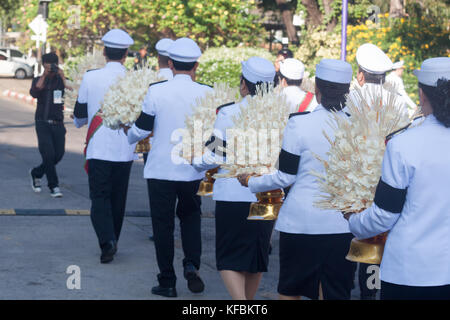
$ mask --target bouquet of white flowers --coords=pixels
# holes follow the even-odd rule
[[[334,131],[335,137],[334,141],[325,133],[324,133],[331,146],[328,155],[328,160],[324,160],[317,156],[325,168],[325,174],[318,172],[311,172],[317,179],[320,190],[323,194],[319,196],[320,200],[314,203],[317,208],[336,210],[343,212],[359,212],[367,208],[372,204],[377,185],[381,175],[381,169],[386,137],[391,133],[409,124],[411,120],[396,100],[398,95],[393,91],[374,87],[364,94],[359,87],[355,87],[352,99],[347,99],[348,112],[351,117],[333,112],[330,124]]]
[[[212,134],[216,117],[216,113],[217,107],[226,103],[237,102],[240,98],[239,89],[230,87],[230,85],[226,83],[214,83],[214,91],[207,93],[204,97],[197,99],[192,107],[193,111],[191,115],[186,117],[185,122],[187,132],[190,139],[183,139],[183,157],[190,162],[191,158],[190,155],[194,153],[194,146],[199,146],[198,151],[201,151]]]
[[[227,130],[227,146],[226,148],[227,162],[220,166],[228,172],[221,174],[216,174],[214,178],[229,178],[236,177],[240,174],[244,174],[261,175],[270,173],[276,170],[275,166],[277,162],[283,138],[283,132],[289,117],[290,109],[285,96],[282,92],[270,86],[263,86],[258,88],[256,95],[247,98],[248,105],[242,106],[239,116],[233,119],[234,126],[231,130]],[[228,134],[233,133],[231,137]]]
[[[102,68],[106,63],[104,56],[100,53],[93,54],[89,54],[81,58],[76,64],[74,68],[70,68],[65,75],[68,78],[67,85],[74,89],[72,90],[65,90],[64,98],[65,106],[73,108],[77,100],[78,93],[84,74],[89,70],[93,69]]]
[[[116,130],[122,125],[132,125],[138,118],[142,110],[142,104],[150,84],[160,80],[157,75],[157,73],[149,68],[141,68],[143,69],[129,71],[115,83],[111,85],[104,97],[101,107],[103,123],[106,127]]]

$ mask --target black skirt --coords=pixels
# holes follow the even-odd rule
[[[356,264],[345,259],[348,252],[353,235],[349,233],[341,234],[320,234],[316,235],[300,234],[293,234],[280,232],[280,271],[278,288],[278,292],[283,295],[290,296],[303,296],[313,299],[318,299],[319,295],[319,283],[321,283],[324,299],[329,300],[345,300],[350,299],[356,267]]]
[[[218,271],[225,270],[254,273],[261,272],[267,272],[268,266],[270,240],[274,224],[274,221],[261,221],[247,220],[251,203],[247,202],[231,202],[217,201],[215,215],[216,237],[216,263]]]

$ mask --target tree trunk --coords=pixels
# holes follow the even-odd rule
[[[403,1],[401,0],[390,0],[390,7],[389,16],[393,18],[400,17],[404,16],[404,12]]]
[[[314,28],[320,25],[322,21],[322,15],[316,0],[301,0],[307,11],[306,23],[308,28]]]
[[[290,43],[292,43],[298,45],[299,43],[299,39],[298,39],[295,27],[293,24],[293,15],[288,4],[286,0],[276,0],[276,2],[282,15],[282,19],[287,31],[288,36]]]
[[[331,15],[333,11],[332,4],[335,1],[333,0],[323,0],[324,10],[325,12],[325,16]],[[326,31],[331,31],[336,27],[337,23],[337,19],[338,18],[334,17],[328,22],[326,29],[328,30]]]

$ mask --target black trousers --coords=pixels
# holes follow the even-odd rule
[[[367,270],[370,265],[371,264],[359,263],[358,279],[359,279],[360,294],[362,299],[366,298],[375,297],[377,293],[378,289],[369,289],[368,286],[367,282],[370,276],[371,278],[372,274],[373,273],[368,273]]]
[[[201,246],[201,202],[200,197],[196,195],[200,181],[185,182],[151,179],[147,179],[148,187],[154,238],[157,260],[160,272],[158,279],[160,286],[165,287],[175,287],[176,281],[176,277],[173,265],[174,255],[174,234],[175,212],[180,221],[180,225],[183,251],[185,256],[183,260],[183,267],[188,263],[192,263],[198,270],[200,266]]]
[[[42,178],[45,174],[47,178],[49,188],[57,187],[59,184],[56,168],[56,164],[62,159],[65,151],[65,138],[66,130],[63,123],[57,124],[51,124],[47,122],[37,120],[35,127],[37,135],[39,151],[42,158],[42,163],[37,167],[33,168],[32,173],[36,178]]]
[[[387,282],[381,281],[381,300],[450,300],[450,285],[427,287],[407,286],[403,285],[399,285]]]
[[[123,222],[125,211],[129,179],[131,168],[133,162],[116,162],[93,159],[89,160],[89,182],[91,205],[91,220],[99,241],[100,247],[105,243],[112,240],[118,241],[119,239]]]

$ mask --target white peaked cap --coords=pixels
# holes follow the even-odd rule
[[[363,70],[372,74],[383,74],[393,69],[393,64],[389,57],[378,47],[370,43],[365,43],[359,47],[356,53],[356,59],[358,64]]]
[[[402,68],[404,65],[404,61],[402,60],[394,63],[393,64],[392,70],[393,68],[394,70]]]
[[[292,80],[299,80],[303,78],[305,68],[304,64],[300,61],[296,59],[290,58],[289,58],[280,62],[280,73],[285,77]]]
[[[120,29],[113,29],[109,31],[102,37],[102,40],[105,47],[115,48],[122,49],[126,49],[133,45],[134,43],[133,39],[130,37],[128,33]]]
[[[433,58],[427,59],[422,62],[421,69],[413,71],[414,75],[418,78],[418,82],[429,86],[433,86],[433,87],[437,86],[437,80],[443,78],[450,80],[450,57],[437,57]]]
[[[259,57],[252,57],[247,60],[241,62],[242,67],[242,71],[243,77],[252,83],[263,82],[273,82],[276,72],[273,63],[266,59]]]
[[[196,62],[200,57],[202,53],[198,45],[192,40],[188,38],[179,38],[172,43],[167,50],[168,56],[172,59],[176,61],[183,62]]]
[[[155,48],[157,50],[158,54],[163,56],[167,56],[169,55],[167,51],[170,46],[174,43],[174,40],[168,38],[165,38],[161,39],[156,43]]]
[[[322,59],[319,64],[316,65],[316,77],[324,80],[336,83],[342,83],[347,84],[352,81],[352,68],[350,64],[342,60],[332,59]]]

